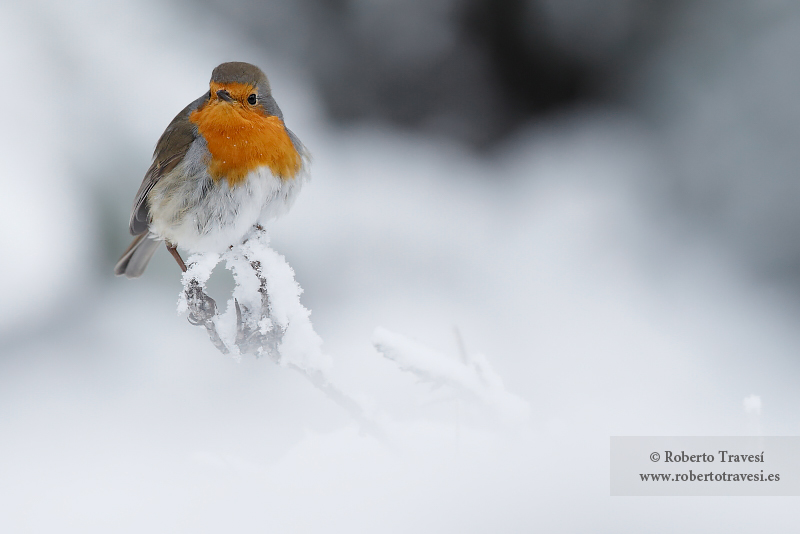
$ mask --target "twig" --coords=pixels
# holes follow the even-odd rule
[[[485,357],[479,354],[470,354],[459,339],[460,361],[449,357],[405,337],[382,328],[377,328],[373,335],[373,344],[382,355],[395,363],[402,370],[410,372],[423,381],[431,383],[437,386],[445,384],[456,391],[479,401],[494,412],[502,422],[514,426],[525,422],[528,416],[529,408],[525,401],[507,391],[500,378],[491,367]]]
[[[258,226],[240,245],[233,247],[220,257],[196,255],[189,258],[189,266],[183,278],[184,290],[178,310],[188,309],[190,324],[204,326],[214,346],[224,354],[268,356],[275,362],[297,371],[330,399],[349,413],[366,433],[386,442],[386,434],[376,419],[370,416],[357,400],[331,383],[322,367],[329,357],[317,352],[320,341],[308,319],[308,312],[299,302],[300,289],[295,282],[293,272],[281,257],[269,248],[266,232]],[[226,268],[232,271],[235,281],[234,297],[224,314],[219,314],[214,300],[205,293],[205,284],[220,259],[226,259]],[[283,346],[284,337],[290,328],[299,329],[310,347],[287,349]],[[276,311],[269,287],[282,288],[283,299],[282,308]],[[235,323],[228,316],[235,312]],[[268,270],[264,264],[265,260],[271,263]],[[290,298],[286,299],[287,287]]]

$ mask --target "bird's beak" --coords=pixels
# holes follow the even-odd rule
[[[227,90],[218,90],[216,93],[219,99],[223,100],[227,102],[232,102],[233,100],[230,94]]]

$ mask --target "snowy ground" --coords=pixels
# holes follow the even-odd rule
[[[390,445],[362,434],[347,414],[296,373],[263,359],[234,360],[215,351],[203,332],[175,313],[181,278],[164,253],[140,281],[113,279],[109,265],[124,244],[128,205],[147,164],[148,150],[174,112],[201,90],[212,65],[233,55],[262,64],[267,62],[236,42],[200,61],[176,41],[144,39],[163,29],[151,21],[136,33],[124,31],[138,15],[133,3],[101,28],[81,19],[77,11],[59,14],[76,83],[90,86],[85,122],[76,124],[67,94],[43,100],[63,129],[73,125],[87,144],[54,132],[47,157],[37,157],[20,135],[4,137],[3,160],[26,153],[30,175],[48,188],[22,182],[14,205],[2,212],[4,228],[28,230],[3,234],[0,376],[0,529],[4,532],[568,532],[780,531],[798,523],[798,512],[789,498],[610,498],[609,493],[609,435],[778,435],[799,433],[798,308],[736,270],[721,252],[654,208],[647,184],[662,171],[650,132],[610,110],[589,111],[529,130],[491,156],[481,158],[445,143],[370,126],[337,130],[320,120],[300,78],[279,66],[272,70],[276,96],[293,128],[314,153],[313,179],[289,216],[272,226],[273,246],[292,264],[338,383],[381,412]],[[459,328],[468,350],[484,353],[508,391],[529,403],[529,419],[521,425],[498,425],[479,404],[458,398],[447,387],[433,390],[379,355],[370,340],[379,325],[458,358],[453,326]],[[75,220],[70,226],[41,224],[50,212],[36,194],[65,207]],[[51,277],[31,266],[52,265],[51,247],[69,237],[75,244]],[[145,67],[159,73],[164,94],[151,99],[152,79],[131,85],[126,79]],[[9,28],[22,38],[42,21],[30,12],[20,12]],[[124,69],[94,50],[96,40],[128,54]],[[755,393],[764,403],[761,417],[746,414],[742,401]],[[98,228],[103,210],[113,210],[120,230]],[[123,102],[123,131],[106,115]],[[35,66],[49,55],[27,48]],[[87,189],[103,201],[100,207],[80,194]],[[229,289],[223,282],[210,290],[215,297]],[[182,71],[174,72],[170,59],[181,58]]]

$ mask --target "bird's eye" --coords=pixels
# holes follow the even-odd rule
[[[257,95],[255,94],[250,94],[247,99],[247,102],[251,105],[255,105],[257,102]]]

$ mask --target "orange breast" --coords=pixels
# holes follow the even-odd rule
[[[190,114],[190,121],[197,125],[199,132],[205,139],[212,157],[209,167],[210,173],[215,180],[226,179],[231,186],[241,183],[249,172],[264,165],[269,166],[273,174],[285,180],[295,177],[302,165],[302,159],[292,143],[281,119],[274,116],[266,116],[256,108],[248,108],[238,102],[230,103],[217,100],[212,100]]]

